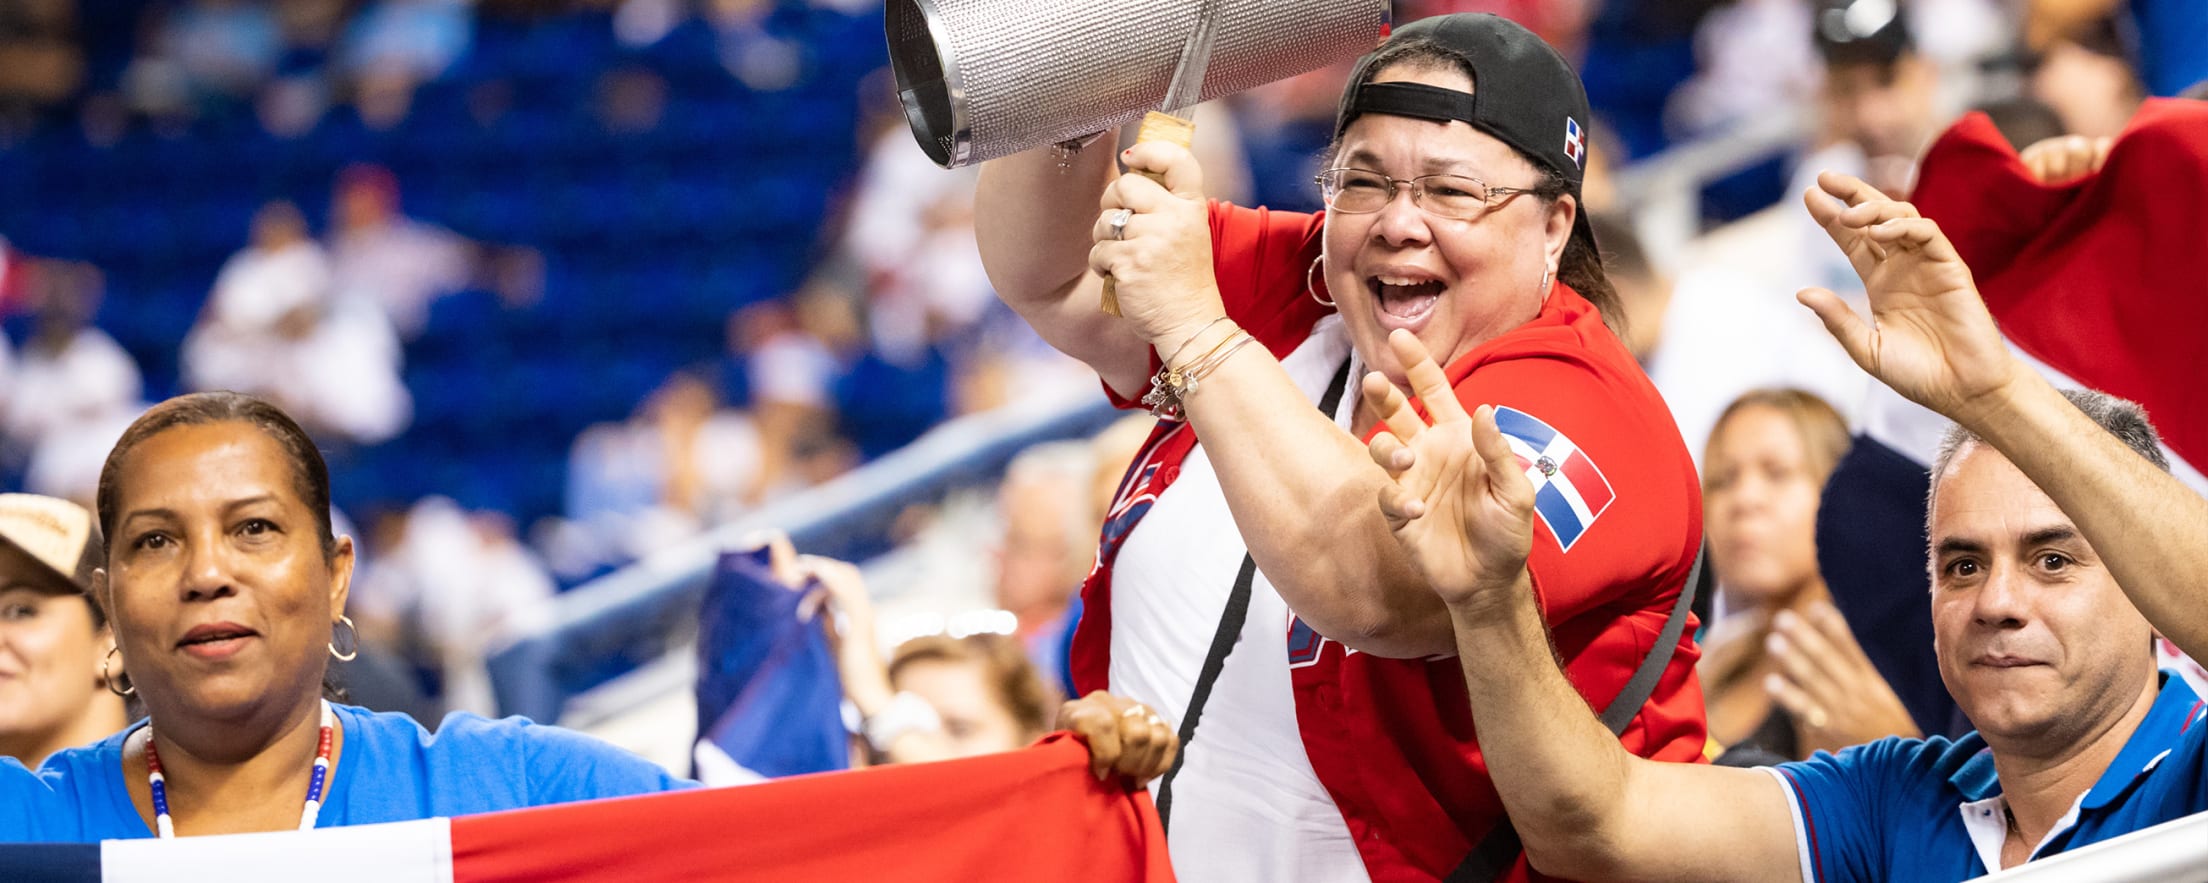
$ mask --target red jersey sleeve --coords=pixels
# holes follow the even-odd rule
[[[1324,282],[1313,277],[1308,284],[1323,287],[1317,298],[1307,291],[1307,274],[1320,252],[1323,214],[1274,211],[1263,207],[1248,208],[1214,200],[1208,204],[1215,278],[1228,317],[1269,349],[1276,358],[1284,358],[1302,343],[1317,320],[1333,311],[1321,303]],[[1140,407],[1139,402],[1121,396],[1104,386],[1114,405],[1124,409]],[[1148,369],[1154,373],[1160,365],[1161,353],[1151,352]]]
[[[1560,623],[1611,603],[1644,608],[1657,598],[1672,599],[1687,575],[1701,538],[1701,498],[1696,473],[1668,409],[1645,375],[1591,313],[1579,320],[1515,332],[1502,348],[1478,351],[1450,371],[1457,395],[1468,411],[1484,404],[1496,406],[1498,423],[1536,487],[1536,536],[1529,561],[1548,622]]]

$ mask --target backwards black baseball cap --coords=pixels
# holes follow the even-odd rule
[[[1508,144],[1535,163],[1562,176],[1579,205],[1573,236],[1595,245],[1581,191],[1589,148],[1586,128],[1592,116],[1584,86],[1568,62],[1540,37],[1511,20],[1490,13],[1460,13],[1423,18],[1397,29],[1378,49],[1359,60],[1341,100],[1335,132],[1337,139],[1359,115],[1377,113],[1443,122],[1461,121]],[[1462,60],[1473,72],[1473,93],[1408,82],[1369,83],[1391,50],[1412,42],[1427,42]]]

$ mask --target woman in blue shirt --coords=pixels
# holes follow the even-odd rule
[[[332,534],[326,465],[304,430],[272,404],[231,392],[182,396],[152,408],[126,431],[107,458],[98,489],[99,519],[110,542],[105,570],[95,574],[93,592],[109,615],[129,675],[113,687],[138,694],[150,719],[99,743],[55,755],[34,775],[13,762],[0,762],[0,840],[75,841],[302,829],[448,816],[694,786],[633,755],[580,734],[515,718],[497,721],[456,714],[434,736],[408,717],[328,703],[322,683],[331,656],[350,656],[353,637],[344,609],[355,557],[351,539]],[[1154,714],[1099,696],[1061,716],[1099,745],[1096,760],[1138,779],[1156,775],[1170,763],[1172,736]]]

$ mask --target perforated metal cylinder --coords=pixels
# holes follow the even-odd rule
[[[890,56],[906,114],[917,140],[931,158],[949,169],[1128,124],[1160,105],[1202,5],[1198,0],[888,0],[885,25]],[[1378,45],[1389,15],[1389,0],[1218,0],[1220,20],[1202,94],[1208,100],[1358,57]]]

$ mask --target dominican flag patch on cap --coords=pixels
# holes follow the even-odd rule
[[[1566,154],[1572,161],[1576,168],[1583,168],[1586,150],[1584,131],[1574,118],[1567,117],[1567,123],[1564,144]]]
[[[1614,490],[1594,461],[1563,434],[1533,416],[1508,407],[1494,409],[1498,427],[1508,441],[1534,487],[1536,515],[1546,524],[1562,549],[1567,552],[1615,500]]]

